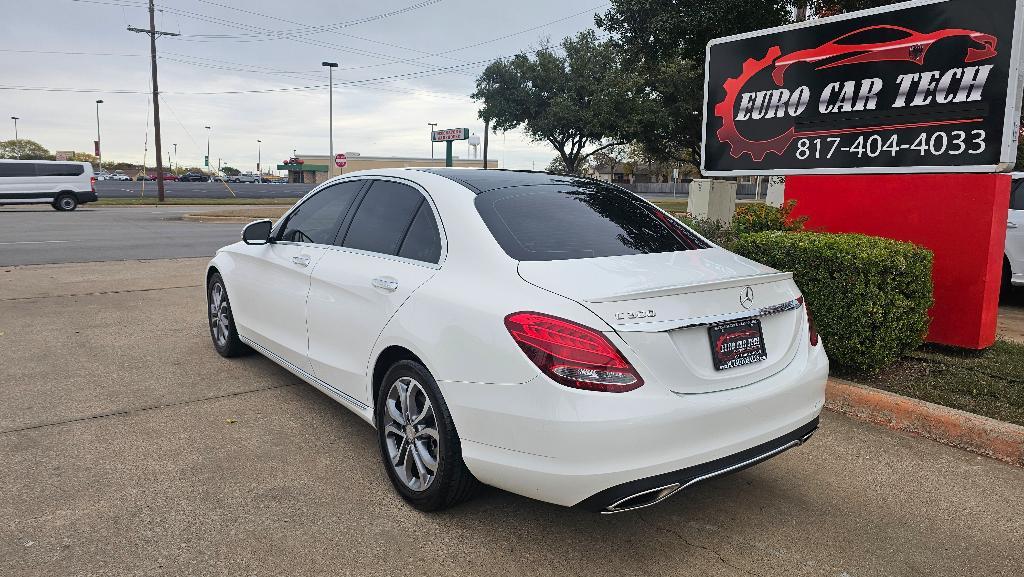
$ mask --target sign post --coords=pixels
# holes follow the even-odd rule
[[[431,138],[432,142],[445,142],[446,146],[446,156],[445,167],[453,167],[452,142],[458,140],[465,140],[469,138],[469,128],[456,128],[454,129],[449,129],[435,130],[431,132]]]
[[[785,198],[797,201],[795,214],[808,216],[810,227],[833,232],[855,232],[913,242],[934,252],[934,304],[928,341],[968,348],[983,349],[994,343],[1010,177],[992,173],[1009,171],[1015,165],[1024,78],[1021,73],[1024,0],[915,0],[908,2],[710,41],[706,53],[701,171],[708,176],[786,175]]]

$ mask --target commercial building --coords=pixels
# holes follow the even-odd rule
[[[346,152],[348,165],[343,169],[336,166],[334,160],[326,155],[298,155],[287,163],[278,164],[276,169],[288,172],[288,182],[294,183],[319,184],[332,177],[357,171],[373,169],[416,167],[442,167],[446,164],[443,157],[437,158],[365,156],[355,152]],[[483,168],[483,159],[463,159],[456,156],[453,160],[453,167],[462,167]],[[486,167],[494,169],[498,168],[498,161],[489,159]]]

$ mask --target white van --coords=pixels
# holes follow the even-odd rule
[[[0,159],[0,204],[23,204],[50,203],[56,211],[72,211],[80,204],[97,201],[92,164],[85,162],[47,161],[39,160],[12,160]]]

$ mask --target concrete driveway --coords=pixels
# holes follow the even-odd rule
[[[828,414],[810,444],[733,476],[709,482],[639,514],[604,516],[548,505],[491,489],[449,513],[421,514],[404,505],[389,486],[378,458],[374,432],[362,420],[260,356],[222,360],[209,345],[201,283],[205,258],[9,267],[0,270],[0,575],[377,575],[512,575],[891,576],[1019,575],[1024,563],[1024,470],[921,439]]]

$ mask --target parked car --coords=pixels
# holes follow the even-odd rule
[[[155,181],[155,177],[152,175],[143,173],[136,176],[135,180],[138,181]]]
[[[760,462],[807,441],[818,426],[829,362],[792,277],[713,245],[658,208],[628,191],[599,181],[534,172],[437,168],[361,171],[332,179],[311,191],[275,224],[260,220],[244,227],[241,242],[220,249],[207,268],[208,315],[213,346],[225,358],[257,350],[376,426],[381,460],[394,489],[411,505],[425,511],[447,508],[469,497],[478,482],[552,503],[614,514],[653,505],[694,484]]]
[[[259,181],[259,177],[250,173],[243,173],[237,175],[228,177],[227,180],[228,182],[239,183],[255,183]]]
[[[1003,272],[1003,278],[1004,286],[1024,286],[1024,172],[1012,173],[1010,205],[1008,213]]]
[[[196,172],[188,172],[178,177],[178,182],[206,182],[210,181],[210,177],[204,174]]]
[[[162,180],[167,181],[177,181],[178,179],[177,175],[176,175],[172,173],[164,173],[162,177]]]
[[[0,160],[0,204],[28,204],[49,203],[57,211],[73,211],[81,204],[96,201],[95,180],[92,164],[85,162]]]
[[[114,173],[109,176],[109,180],[118,181],[131,181],[131,179],[128,175],[121,173]]]
[[[97,181],[109,180],[113,176],[109,173],[105,172],[96,172],[98,173],[94,173],[94,175]]]

